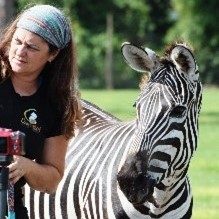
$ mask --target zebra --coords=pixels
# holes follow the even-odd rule
[[[148,72],[150,76],[148,82],[142,85],[140,93],[135,104],[137,115],[133,121],[122,121],[89,102],[82,100],[83,114],[83,125],[77,129],[76,137],[72,138],[68,146],[66,157],[66,167],[64,176],[57,189],[56,193],[51,195],[32,190],[25,185],[25,204],[28,209],[30,218],[35,219],[43,218],[70,219],[82,218],[91,219],[124,219],[128,218],[137,219],[162,218],[169,219],[190,218],[192,214],[192,194],[187,172],[191,158],[197,147],[198,131],[198,119],[201,107],[202,87],[199,78],[199,71],[192,50],[186,45],[182,43],[175,43],[166,49],[163,57],[159,57],[155,52],[148,48],[143,48],[130,43],[124,43],[121,48],[125,60],[132,69],[141,72]]]

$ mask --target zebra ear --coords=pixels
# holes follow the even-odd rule
[[[127,42],[125,42],[124,44],[123,42],[121,49],[123,56],[125,60],[131,68],[137,71],[142,72],[152,71],[155,68],[156,64],[156,60],[155,60],[157,57],[155,53],[151,50],[146,48],[145,51],[143,48],[139,47]]]
[[[192,81],[196,81],[198,78],[198,68],[196,64],[196,61],[190,49],[189,49],[183,45],[181,45],[179,44],[173,48],[170,54],[170,58],[173,62],[178,70],[179,71],[184,73],[188,75],[189,79]]]

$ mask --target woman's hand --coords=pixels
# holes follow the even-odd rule
[[[13,156],[14,160],[8,167],[9,169],[9,178],[10,182],[12,182],[14,184],[22,177],[27,173],[28,163],[28,159],[22,156],[15,155]]]
[[[36,190],[49,193],[53,193],[56,189],[64,173],[65,160],[65,156],[68,142],[64,136],[60,135],[61,136],[57,136],[51,137],[46,139],[42,157],[38,162],[36,162],[22,156],[13,155],[14,161],[8,166],[9,170],[9,180],[14,184],[22,177],[24,176],[29,186]]]

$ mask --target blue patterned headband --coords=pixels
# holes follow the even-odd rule
[[[54,7],[49,5],[36,5],[24,11],[19,20],[16,26],[27,30],[39,35],[40,36],[49,43],[55,46],[59,49],[61,49],[65,48],[68,43],[70,42],[71,38],[71,31],[70,26],[68,21],[62,13],[61,11]]]

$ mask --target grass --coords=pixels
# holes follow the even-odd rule
[[[200,128],[198,149],[191,163],[189,172],[194,198],[193,219],[218,219],[219,205],[219,133],[219,89],[215,88],[205,88],[203,94],[203,101],[200,119]],[[123,120],[129,120],[135,117],[135,110],[132,106],[138,96],[138,90],[114,90],[110,91],[102,90],[82,90],[82,98],[88,100],[97,105],[101,108]]]
[[[194,219],[214,219],[218,218],[219,200],[219,137],[218,139],[219,131],[219,89],[213,88],[209,89],[205,88],[203,94],[203,100],[202,109],[200,117],[200,125],[199,142],[198,149],[193,160],[192,161],[190,169],[190,175],[194,197]]]

